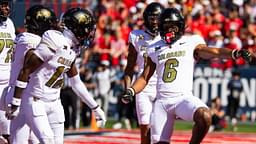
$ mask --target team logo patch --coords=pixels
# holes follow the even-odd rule
[[[89,15],[83,13],[79,13],[74,17],[77,17],[79,23],[81,24],[85,23],[83,24],[89,24],[92,20]]]
[[[38,12],[36,16],[37,20],[38,19],[41,17],[47,17],[47,18],[51,16],[51,15],[50,11],[46,10],[42,9],[44,10],[38,11]]]

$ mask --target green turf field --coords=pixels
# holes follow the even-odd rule
[[[243,123],[239,122],[237,127],[237,129],[238,127],[237,132],[249,132],[256,133],[256,123],[252,123],[248,122],[249,123]],[[175,122],[175,129],[178,130],[188,130],[192,129],[192,127],[193,123],[179,120]],[[230,124],[228,124],[227,128],[223,129],[223,131],[230,132],[234,131],[233,130]]]
[[[256,122],[254,123],[247,122],[245,123],[239,122],[237,128],[238,128],[236,132],[241,132],[256,133]],[[175,125],[175,130],[191,130],[193,125],[193,123],[192,122],[188,122],[180,120],[176,120]],[[106,128],[112,128],[112,127],[115,122],[114,120],[109,119],[106,124]],[[226,128],[221,131],[229,132],[233,132],[232,128],[229,124]],[[135,123],[133,123],[132,126],[132,128],[137,128],[137,124]],[[122,123],[122,128],[125,128],[123,121]]]

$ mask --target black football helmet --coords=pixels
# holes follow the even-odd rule
[[[147,6],[144,11],[143,14],[144,24],[148,32],[149,32],[154,35],[157,35],[159,31],[158,32],[158,27],[159,17],[161,13],[164,9],[164,8],[160,3],[156,2],[153,2],[148,5]]]
[[[161,13],[160,18],[160,22],[159,29],[161,37],[165,40],[167,44],[171,44],[178,40],[184,33],[185,31],[185,20],[183,16],[179,10],[175,8],[167,8]]]
[[[0,0],[0,22],[3,22],[7,20],[7,18],[10,14],[10,8],[9,4],[13,1],[9,0]]]
[[[81,8],[72,8],[65,12],[62,18],[62,22],[63,22],[65,27],[72,31],[72,32],[79,41],[80,43],[80,45],[88,47],[90,46],[94,38],[96,29],[96,22],[92,13],[85,9]]]
[[[56,29],[57,27],[57,18],[54,12],[50,9],[41,5],[35,5],[31,7],[27,10],[25,17],[25,23],[24,25],[28,32],[34,33],[41,36],[45,31],[52,29]]]

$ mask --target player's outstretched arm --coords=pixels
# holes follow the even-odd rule
[[[95,114],[96,119],[97,121],[97,125],[100,127],[104,127],[106,122],[106,120],[105,113],[103,111],[93,98],[93,97],[90,96],[88,91],[84,84],[81,80],[76,67],[74,63],[73,63],[70,70],[67,73],[68,76],[70,81],[71,86],[75,93],[81,98],[83,102],[87,104]]]
[[[249,62],[251,61],[252,57],[250,52],[246,50],[242,49],[241,50],[235,49],[234,50],[226,48],[218,48],[208,47],[207,45],[203,44],[199,44],[195,49],[194,53],[196,54],[194,55],[203,59],[221,58],[230,58],[237,59],[241,57],[245,60]]]

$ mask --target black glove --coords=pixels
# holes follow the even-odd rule
[[[241,57],[248,62],[250,62],[252,58],[251,57],[251,53],[247,50],[242,49],[240,50],[234,50],[232,51],[232,55],[233,59],[237,59],[237,58]]]
[[[133,88],[128,88],[128,90],[127,88],[121,98],[122,102],[126,104],[127,104],[133,101],[135,94],[135,92]]]

